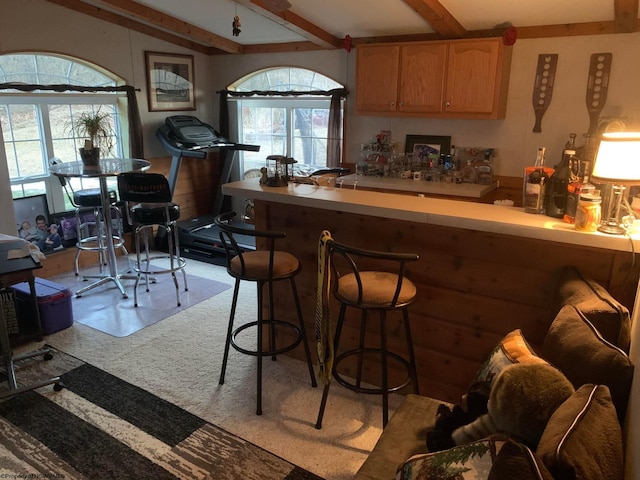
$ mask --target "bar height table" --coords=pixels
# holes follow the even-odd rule
[[[100,160],[98,165],[92,166],[85,165],[81,162],[60,163],[50,166],[50,172],[58,177],[97,178],[99,182],[102,208],[106,219],[111,207],[108,194],[107,178],[116,176],[123,173],[144,171],[150,167],[150,162],[140,159],[105,158]],[[105,227],[107,242],[107,253],[108,273],[84,278],[99,278],[95,282],[76,291],[76,297],[79,297],[87,291],[110,282],[116,285],[124,298],[129,298],[120,280],[122,278],[136,279],[136,276],[124,276],[118,273],[116,254],[112,239],[113,230],[111,221],[105,221]]]

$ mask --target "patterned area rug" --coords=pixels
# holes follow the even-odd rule
[[[36,359],[23,362],[17,373],[20,384],[29,384],[39,379],[60,375],[65,388],[56,393],[51,386],[13,396],[0,403],[0,477],[4,478],[127,479],[296,480],[321,480],[321,478],[221,429],[186,411],[108,373],[61,352],[55,351],[51,361]],[[0,391],[7,389],[4,381]]]

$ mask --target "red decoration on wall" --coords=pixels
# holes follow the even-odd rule
[[[352,38],[350,35],[346,35],[344,38],[344,48],[347,52],[351,52],[352,48]]]
[[[513,45],[516,43],[517,37],[517,28],[514,26],[510,26],[504,31],[502,36],[504,45],[509,46]]]

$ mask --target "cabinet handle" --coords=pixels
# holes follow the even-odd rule
[[[448,101],[446,103],[445,101],[445,106],[448,107],[452,104]]]
[[[395,106],[395,102],[390,102],[390,106]]]
[[[403,106],[403,102],[399,102],[398,105],[399,106]]]

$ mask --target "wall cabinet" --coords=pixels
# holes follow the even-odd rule
[[[503,45],[501,38],[421,42],[362,45],[357,47],[356,96],[356,113],[366,115],[411,116],[451,118],[484,118],[488,119],[503,118],[505,113],[511,56],[511,48]]]

